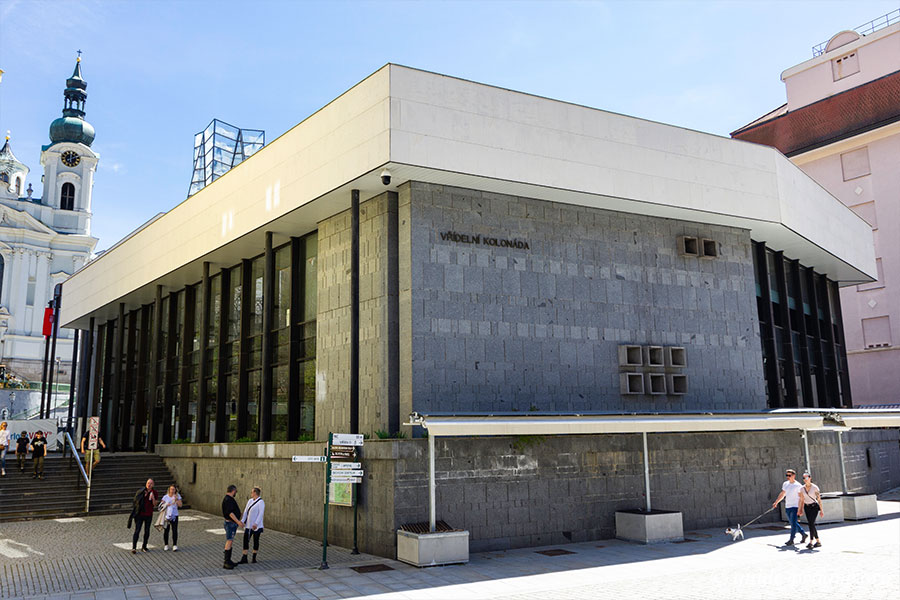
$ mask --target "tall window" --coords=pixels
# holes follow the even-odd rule
[[[69,182],[63,184],[61,192],[61,197],[60,208],[63,210],[74,210],[75,188],[73,184]]]

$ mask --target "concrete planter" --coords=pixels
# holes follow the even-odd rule
[[[822,508],[824,515],[817,518],[816,524],[824,524],[844,521],[844,510],[842,501],[840,496],[822,494]],[[782,521],[788,522],[785,509],[784,503],[781,503],[781,515]],[[805,514],[798,520],[802,523],[808,523],[807,515]]]
[[[469,531],[458,531],[440,532],[420,534],[399,530],[397,530],[397,560],[419,567],[464,563],[469,562]]]
[[[672,511],[653,510],[649,513],[641,510],[631,510],[615,512],[616,526],[616,537],[620,539],[639,542],[644,544],[673,541],[679,541],[684,540],[682,512]]]
[[[851,520],[859,520],[878,517],[877,499],[875,494],[847,494],[840,497],[842,502],[844,519]]]

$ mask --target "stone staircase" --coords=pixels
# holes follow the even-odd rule
[[[69,457],[63,458],[52,452],[45,460],[44,479],[32,479],[32,460],[28,457],[24,474],[18,471],[15,455],[7,454],[7,476],[0,479],[0,522],[80,516],[99,514],[130,513],[133,496],[138,489],[142,488],[149,477],[153,479],[161,496],[174,479],[162,459],[155,454],[137,453],[104,453],[99,464],[92,474],[90,513],[85,513],[85,485],[77,465]]]

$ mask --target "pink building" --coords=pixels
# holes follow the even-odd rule
[[[774,146],[872,226],[877,259],[878,281],[850,285],[840,290],[853,405],[900,404],[900,9],[852,31],[843,31],[813,49],[814,58],[783,71],[788,103],[732,133],[733,138]]]
[[[731,137],[776,147],[836,197],[873,226],[879,280],[841,288],[841,300],[853,405],[891,404],[900,402],[900,9],[852,31],[843,31],[813,49],[814,58],[788,69],[781,76],[787,90],[787,103],[732,133]]]

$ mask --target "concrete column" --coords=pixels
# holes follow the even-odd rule
[[[29,274],[29,267],[30,253],[22,248],[16,248],[14,254],[14,273],[12,281],[18,282],[15,286],[11,286],[10,306],[9,307],[10,312],[13,316],[13,321],[10,333],[25,333],[27,326],[24,321],[27,286],[27,282]]]

